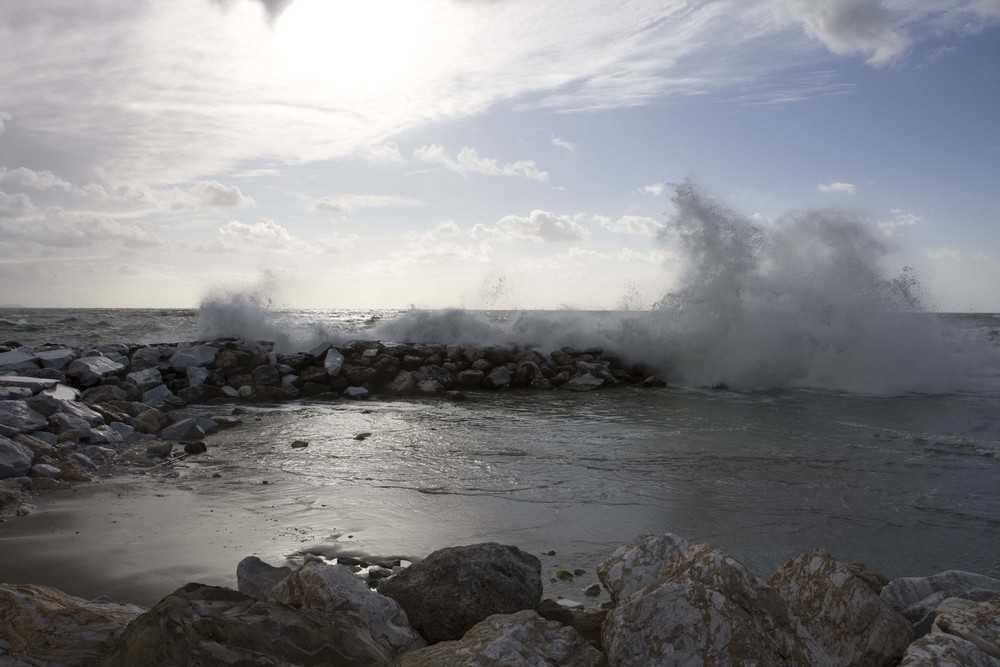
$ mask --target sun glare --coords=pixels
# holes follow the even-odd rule
[[[349,97],[363,97],[380,93],[402,84],[419,72],[430,44],[432,22],[429,16],[428,3],[421,0],[296,0],[280,17],[275,28],[279,58],[286,75],[320,85],[333,93]]]

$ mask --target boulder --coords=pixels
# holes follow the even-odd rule
[[[290,567],[273,567],[255,556],[250,556],[241,560],[237,567],[237,580],[238,590],[242,593],[259,600],[265,599],[273,587],[293,572]]]
[[[957,598],[947,598],[937,606],[934,630],[947,633],[971,642],[983,652],[996,659],[1000,659],[1000,595],[980,602]]]
[[[187,441],[200,440],[204,438],[206,434],[195,418],[188,418],[172,424],[163,428],[159,434],[161,438],[168,440]]]
[[[0,376],[0,385],[7,387],[18,387],[27,389],[29,395],[38,394],[44,390],[54,388],[59,382],[54,379],[30,377],[13,375]]]
[[[482,381],[482,386],[489,389],[499,389],[510,386],[512,378],[510,370],[505,366],[500,366],[491,371]]]
[[[148,612],[132,622],[97,664],[101,667],[132,667],[136,665],[198,665],[207,666],[280,665],[334,665],[346,667],[390,666],[394,664],[394,656],[372,638],[365,629],[353,627],[340,616],[320,609],[297,609],[285,604],[258,600],[231,589],[190,583],[167,596]]]
[[[910,643],[898,667],[1000,667],[1000,661],[979,650],[976,645],[971,642],[952,635],[940,632],[934,632]]]
[[[169,403],[173,403],[178,402],[176,395],[171,391],[167,385],[162,384],[146,391],[142,395],[142,402],[153,407],[161,407]]]
[[[168,361],[169,365],[178,370],[185,370],[191,366],[208,366],[214,362],[219,351],[214,347],[206,345],[191,345],[184,347],[178,347],[176,351],[171,355]]]
[[[404,655],[397,663],[399,667],[491,667],[503,665],[553,665],[577,667],[604,667],[607,663],[602,653],[588,643],[573,629],[542,618],[533,610],[525,610],[512,614],[494,615],[475,625],[459,640],[442,642]]]
[[[690,546],[684,538],[669,533],[661,536],[651,535],[641,535],[628,544],[618,548],[611,556],[597,567],[597,574],[604,587],[609,593],[613,602],[618,603],[648,585],[660,580],[665,573],[684,557]]]
[[[880,597],[911,622],[916,623],[934,610],[940,602],[949,597],[959,597],[976,600],[981,600],[1000,593],[1000,580],[974,573],[953,570],[926,577],[908,577],[892,580],[881,590]]]
[[[558,622],[575,630],[587,641],[600,648],[602,647],[601,629],[608,612],[604,609],[568,609],[557,601],[550,599],[545,599],[539,604],[538,614],[547,620]]]
[[[132,354],[129,365],[130,370],[134,372],[152,368],[158,367],[163,360],[173,352],[173,348],[155,347],[145,347],[138,349]]]
[[[787,562],[778,568],[769,581],[830,657],[833,665],[862,665],[883,666],[896,665],[912,638],[911,624],[879,598],[879,590],[824,550],[816,548]]]
[[[796,666],[828,664],[828,658],[774,590],[739,563],[711,545],[693,546],[659,581],[637,592],[609,612],[602,630],[603,642],[610,664],[626,666],[681,665],[741,665]]]
[[[349,386],[344,390],[344,395],[349,398],[359,400],[368,398],[369,394],[369,390],[365,387],[353,386]]]
[[[480,387],[485,377],[484,371],[470,369],[459,372],[456,377],[456,382],[461,388],[470,389],[475,389]]]
[[[364,637],[364,642],[380,646],[394,658],[410,650],[423,647],[425,642],[410,625],[406,615],[394,599],[373,593],[366,584],[345,567],[314,562],[308,562],[273,587],[267,597],[273,601],[291,605],[297,608],[321,610],[336,618],[335,626],[351,629]]]
[[[104,424],[104,416],[83,403],[75,401],[59,401],[59,412],[64,414],[73,416],[82,419],[89,426],[96,426]]]
[[[344,364],[345,360],[344,356],[337,350],[331,347],[327,351],[323,361],[324,369],[328,377],[337,377],[339,374]]]
[[[394,378],[384,387],[384,391],[389,394],[394,395],[406,394],[412,392],[416,386],[416,381],[412,372],[404,370],[398,372]]]
[[[163,378],[159,368],[152,367],[130,373],[126,376],[126,380],[136,386],[140,392],[146,392],[163,384]]]
[[[199,366],[189,366],[186,370],[186,374],[189,386],[189,387],[194,388],[204,385],[207,380],[211,376],[211,372],[207,368]]]
[[[32,435],[20,433],[9,438],[19,444],[29,448],[32,452],[34,460],[37,460],[44,456],[47,456],[54,459],[58,457],[58,452],[54,446]]]
[[[141,433],[150,434],[157,434],[167,423],[167,417],[159,410],[155,408],[148,408],[133,418],[133,427]]]
[[[31,469],[34,458],[34,452],[28,447],[0,435],[0,478],[17,477],[26,476]]]
[[[430,642],[458,639],[474,625],[495,614],[508,614],[527,609],[537,609],[542,594],[541,565],[539,559],[515,547],[491,543],[446,548],[434,552],[421,562],[416,563],[379,587],[381,593],[396,600],[404,610],[411,624]]]
[[[67,377],[73,379],[77,385],[86,388],[92,387],[104,382],[107,378],[121,374],[125,369],[124,365],[103,356],[91,356],[79,358],[71,362],[66,371]]]
[[[9,433],[25,433],[45,429],[48,425],[48,420],[42,415],[32,409],[25,400],[8,400],[0,402],[0,426],[7,427]]]
[[[573,377],[559,386],[560,389],[583,392],[592,390],[600,387],[605,384],[605,380],[590,373],[586,373]]]
[[[146,611],[140,607],[109,602],[93,602],[74,597],[52,588],[27,584],[0,584],[0,655],[14,660],[14,664],[37,665],[74,665],[91,664],[109,643],[118,638],[127,624]],[[8,664],[4,659],[0,656],[0,663]]]

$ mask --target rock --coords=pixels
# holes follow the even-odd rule
[[[90,356],[80,358],[71,362],[66,371],[67,377],[74,379],[77,385],[86,388],[100,384],[110,377],[121,374],[125,369],[124,365],[103,356]]]
[[[590,645],[574,630],[559,623],[545,620],[532,610],[525,610],[512,614],[494,615],[475,625],[459,640],[447,641],[404,655],[398,662],[399,667],[492,667],[504,665],[544,666],[549,665],[580,667],[601,667],[608,665],[600,651]]]
[[[188,366],[186,370],[186,375],[189,387],[194,388],[204,385],[207,380],[211,376],[211,372],[207,368],[199,366]]]
[[[1000,667],[1000,661],[981,651],[971,642],[952,635],[940,632],[935,632],[918,639],[908,646],[898,667]]]
[[[444,387],[438,380],[425,380],[418,383],[417,388],[420,393],[427,394],[437,394],[444,391]]]
[[[658,581],[635,593],[609,612],[602,629],[602,636],[609,663],[622,666],[681,665],[758,665],[781,666],[826,665],[828,659],[775,591],[739,563],[711,545],[699,545],[690,548]]]
[[[351,627],[360,636],[351,640],[378,645],[394,658],[410,650],[423,647],[426,643],[411,627],[406,615],[394,599],[382,595],[374,594],[365,583],[345,567],[314,562],[308,562],[272,587],[267,599],[301,608],[323,610],[336,617],[336,626]]]
[[[100,385],[86,390],[82,395],[83,399],[92,404],[99,403],[110,403],[116,401],[123,401],[127,400],[129,395],[127,391],[121,387],[112,385]]]
[[[200,441],[194,442],[189,442],[184,445],[184,450],[185,454],[192,455],[199,454],[207,452],[207,447],[205,443]]]
[[[149,408],[134,417],[133,424],[134,428],[141,433],[150,434],[155,434],[161,431],[168,421],[166,416],[159,410],[155,408]]]
[[[395,395],[406,394],[412,392],[416,386],[416,381],[412,372],[404,370],[397,373],[393,379],[384,387],[384,391],[391,395]]]
[[[60,479],[64,481],[68,481],[87,482],[92,481],[93,477],[77,461],[71,460],[64,460],[56,464],[62,473]]]
[[[171,440],[186,441],[201,440],[206,436],[205,432],[194,418],[188,418],[167,426],[160,431],[160,437],[164,439]]]
[[[669,533],[661,536],[651,535],[641,535],[629,543],[619,548],[605,561],[597,567],[597,574],[604,588],[608,590],[613,602],[618,603],[648,585],[657,581],[684,556],[690,547],[689,543],[682,537]]]
[[[85,404],[73,401],[59,401],[59,412],[79,418],[85,421],[88,426],[96,426],[104,424],[104,417],[98,412],[92,409]]]
[[[45,429],[48,425],[48,420],[42,415],[30,408],[27,402],[23,400],[9,400],[0,402],[0,426],[10,429],[9,433],[25,433]]]
[[[329,377],[337,377],[342,369],[345,360],[343,355],[338,351],[331,347],[327,351],[323,361],[324,370]]]
[[[916,623],[936,608],[940,602],[949,597],[960,597],[968,599],[982,600],[1000,593],[1000,580],[974,573],[953,570],[926,577],[910,577],[895,579],[882,588],[880,597],[911,622]]]
[[[583,392],[592,390],[602,386],[606,381],[590,373],[586,373],[572,378],[559,386],[560,389]]]
[[[482,382],[482,386],[489,389],[499,389],[510,386],[511,382],[511,374],[509,369],[505,366],[501,366],[496,368],[485,377]]]
[[[168,458],[171,456],[174,446],[172,442],[154,441],[146,444],[146,454],[156,456],[162,458]]]
[[[10,375],[5,376],[0,376],[0,385],[7,387],[20,387],[28,390],[29,395],[38,394],[44,390],[54,388],[59,382],[54,379],[39,378]]]
[[[0,370],[11,370],[20,371],[38,367],[36,363],[37,356],[28,348],[4,352],[0,352]]]
[[[255,367],[251,373],[255,386],[259,387],[264,386],[279,386],[281,382],[281,374],[275,366],[267,365]]]
[[[91,664],[109,643],[118,638],[127,624],[146,611],[140,607],[109,602],[94,602],[67,595],[55,589],[27,584],[0,584],[0,655],[18,661],[12,664],[39,665],[74,665]],[[4,657],[0,657],[0,663],[7,664]]]
[[[30,497],[27,486],[22,485],[23,478],[16,479],[0,479],[0,515],[12,513],[21,513],[22,508],[27,510]],[[32,482],[32,488],[36,484]]]
[[[459,372],[456,377],[457,384],[462,388],[469,389],[475,389],[480,387],[485,376],[483,371],[470,369]]]
[[[987,600],[978,602],[955,597],[946,599],[939,604],[935,611],[936,615],[934,626],[935,630],[953,635],[971,642],[983,652],[996,659],[1000,659],[1000,595]]]
[[[162,407],[169,403],[173,404],[179,401],[176,396],[167,385],[162,384],[142,393],[142,402],[152,407]]]
[[[186,347],[178,347],[176,351],[171,355],[168,361],[169,365],[178,370],[185,370],[191,366],[208,366],[214,362],[219,351],[214,347],[206,345],[191,345]]]
[[[508,614],[527,609],[537,609],[542,594],[541,567],[539,559],[515,547],[491,543],[446,548],[434,552],[421,562],[416,563],[380,586],[381,593],[396,600],[406,613],[412,625],[430,642],[458,639],[474,625],[494,614]]]
[[[134,372],[157,367],[167,356],[173,352],[173,348],[159,347],[146,347],[138,349],[132,354],[129,365],[130,370]]]
[[[256,556],[248,556],[240,561],[237,567],[237,580],[238,590],[244,594],[259,600],[264,600],[273,587],[292,573],[291,568],[271,566]]]
[[[62,471],[58,468],[52,465],[46,464],[36,464],[31,467],[30,472],[31,476],[40,477],[45,477],[51,479],[60,479],[62,475]]]
[[[587,641],[600,648],[602,644],[601,632],[603,623],[607,615],[607,610],[567,609],[554,600],[546,599],[541,602],[538,609],[538,613],[547,620],[554,621],[573,628]]]
[[[368,398],[369,394],[369,390],[364,387],[350,386],[344,391],[345,396],[349,398],[359,400]]]
[[[153,367],[130,373],[126,376],[126,380],[137,386],[138,390],[143,393],[155,388],[163,384],[163,376],[158,368]]]
[[[32,451],[33,460],[39,460],[42,456],[47,456],[54,459],[58,457],[58,452],[54,446],[32,435],[20,433],[10,437],[11,440],[28,448]]]
[[[5,478],[26,476],[31,469],[34,458],[34,452],[28,447],[0,435],[0,479]]]
[[[834,665],[858,665],[887,666],[897,664],[912,638],[911,624],[878,597],[879,591],[873,589],[865,579],[859,577],[847,566],[822,549],[813,549],[808,552],[783,564],[768,581],[799,617],[817,642],[826,650]]]
[[[362,629],[352,627],[338,616],[319,609],[297,609],[284,604],[259,600],[230,589],[191,583],[168,595],[149,611],[131,623],[98,663],[102,667],[132,667],[136,665],[186,665],[219,666],[272,665],[286,667],[293,665],[334,665],[348,667],[388,666],[394,664],[393,656]]]
[[[28,400],[34,395],[30,389],[22,387],[12,387],[0,386],[0,401],[21,400]]]
[[[583,589],[584,595],[591,597],[595,597],[600,595],[602,589],[600,585],[595,583]]]
[[[301,440],[296,440],[291,443],[291,448],[305,448],[309,446],[309,442]]]
[[[59,370],[67,368],[70,363],[78,357],[78,353],[71,348],[58,348],[54,349],[36,351],[35,354],[37,361],[43,368],[49,368]]]

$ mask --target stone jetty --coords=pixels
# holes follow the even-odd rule
[[[148,610],[107,600],[87,601],[41,586],[0,584],[0,664],[125,666],[198,664],[203,667],[244,665],[449,666],[486,667],[532,665],[587,667],[710,665],[942,667],[959,665],[1000,666],[1000,580],[959,572],[890,581],[863,564],[842,562],[820,548],[787,561],[765,580],[712,544],[691,544],[681,536],[643,535],[613,553],[596,568],[596,576],[612,601],[591,610],[569,600],[542,600],[542,561],[512,546],[490,543],[443,549],[405,568],[400,562],[375,564],[308,559],[297,568],[275,568],[251,556],[237,566],[238,590],[192,583],[173,591]]]
[[[0,511],[27,511],[23,496],[26,489],[44,490],[67,481],[88,480],[109,464],[143,467],[179,452],[172,443],[187,442],[186,451],[193,453],[202,437],[240,422],[231,407],[242,402],[264,403],[300,399],[320,400],[363,399],[372,396],[435,396],[462,401],[473,391],[540,390],[589,391],[626,385],[663,385],[661,381],[637,366],[628,365],[598,349],[560,349],[544,355],[535,350],[513,346],[470,346],[399,343],[358,340],[335,346],[329,342],[302,353],[278,354],[271,342],[228,338],[208,341],[144,345],[113,344],[73,347],[49,344],[28,348],[13,341],[0,345],[0,483]]]

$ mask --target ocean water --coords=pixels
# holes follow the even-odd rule
[[[465,404],[417,397],[367,401],[301,402],[258,407],[253,427],[212,436],[210,464],[190,464],[186,481],[195,492],[257,507],[288,531],[314,537],[274,548],[278,557],[298,552],[420,556],[442,546],[492,540],[514,543],[537,554],[556,551],[544,567],[590,568],[638,533],[668,531],[720,545],[765,576],[778,564],[813,546],[823,546],[844,560],[863,560],[893,578],[962,568],[1000,578],[1000,314],[930,314],[920,304],[918,280],[907,270],[891,271],[887,250],[859,223],[835,212],[799,213],[770,228],[756,226],[695,191],[680,189],[675,199],[679,213],[662,240],[683,247],[689,260],[677,289],[650,308],[602,312],[457,310],[353,311],[272,309],[264,293],[219,294],[191,310],[0,310],[0,338],[26,344],[178,341],[230,336],[275,340],[281,350],[307,349],[317,342],[367,338],[416,342],[477,343],[518,342],[546,351],[563,346],[598,346],[655,369],[670,385],[657,389],[621,388],[587,393],[520,391],[474,393]],[[579,585],[557,584],[548,592],[580,598]],[[222,470],[226,485],[213,484],[210,472]],[[310,442],[309,448],[291,449],[297,438]]]

